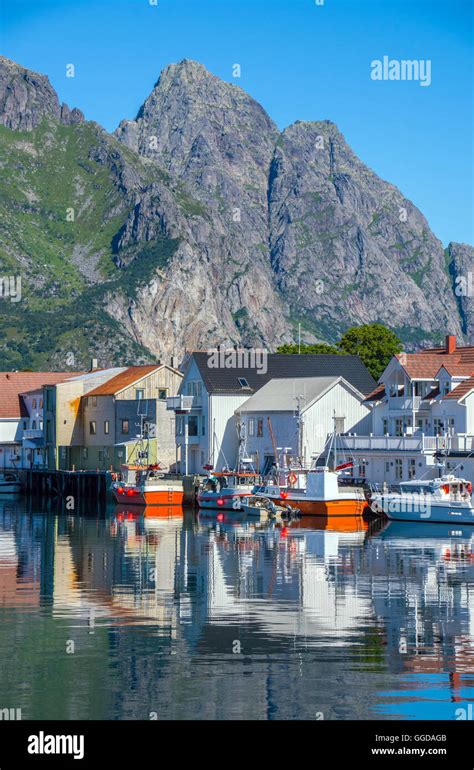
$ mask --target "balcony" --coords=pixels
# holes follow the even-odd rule
[[[474,435],[468,434],[459,434],[451,436],[428,436],[422,434],[414,436],[341,436],[338,441],[339,446],[348,451],[360,451],[423,452],[443,452],[447,450],[451,452],[464,452],[468,453],[474,450]]]
[[[28,440],[39,438],[42,438],[44,434],[42,429],[26,429],[23,431],[22,438]]]
[[[182,395],[177,396],[169,397],[166,399],[167,403],[167,410],[178,412],[188,412],[194,409],[200,409],[202,406],[202,396]]]
[[[388,402],[389,410],[406,411],[417,411],[420,409],[421,405],[423,399],[419,396],[410,397],[400,396],[395,397],[389,397]]]

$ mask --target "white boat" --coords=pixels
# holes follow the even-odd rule
[[[297,510],[293,509],[289,506],[277,505],[271,500],[256,495],[252,495],[242,500],[241,505],[241,510],[247,517],[260,519],[264,518],[273,519],[289,518],[293,515],[297,515]]]
[[[254,472],[223,471],[213,473],[202,482],[197,495],[197,500],[199,507],[205,509],[240,510],[245,498],[250,496],[258,480],[257,476]]]
[[[401,483],[398,490],[376,493],[371,496],[371,507],[376,512],[385,514],[390,519],[413,522],[439,522],[453,524],[474,524],[474,507],[472,501],[472,484],[466,480],[452,475],[444,475],[439,478],[428,480],[413,480]]]
[[[20,481],[18,477],[15,473],[6,471],[1,473],[0,474],[0,494],[6,493],[11,494],[17,493],[21,491],[22,486]]]

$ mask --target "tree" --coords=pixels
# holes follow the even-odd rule
[[[348,329],[342,336],[338,346],[344,353],[358,355],[374,378],[378,379],[393,356],[401,351],[403,347],[402,343],[395,333],[380,323],[372,323]]]
[[[300,347],[296,342],[291,344],[286,344],[279,346],[276,350],[277,353],[286,354],[331,354],[342,355],[345,353],[334,346],[324,343],[319,343],[307,345],[302,343]]]

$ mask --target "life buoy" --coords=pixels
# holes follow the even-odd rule
[[[468,482],[466,486],[469,494],[472,494],[472,483],[470,482]]]
[[[288,482],[292,487],[297,481],[297,477],[295,473],[290,473],[288,476]]]

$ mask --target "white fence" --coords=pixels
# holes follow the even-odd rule
[[[372,450],[422,452],[444,451],[447,449],[452,452],[470,452],[474,450],[474,434],[459,434],[451,436],[426,436],[421,434],[417,436],[372,436],[341,436],[339,441],[346,450],[351,451],[361,450],[365,451]]]

